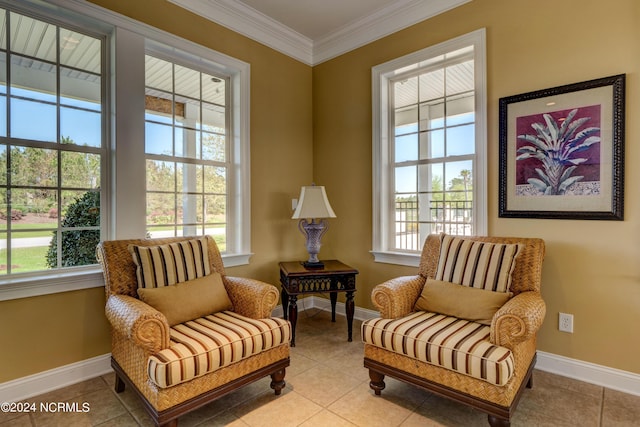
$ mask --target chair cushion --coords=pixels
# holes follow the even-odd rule
[[[511,275],[515,266],[515,260],[521,249],[519,244],[500,244],[477,241],[443,234],[441,240],[440,253],[435,278],[437,280],[461,284],[466,286],[498,292],[508,292],[511,282]]]
[[[513,296],[510,292],[495,292],[432,279],[428,278],[424,286],[422,292],[415,305],[414,310],[433,312],[490,325],[494,314],[501,307]]]
[[[138,284],[138,288],[152,288],[171,285],[206,276],[212,272],[208,254],[207,237],[202,237],[168,244],[155,246],[144,246],[130,245],[128,248],[136,265],[136,272]]]
[[[291,334],[290,322],[279,318],[251,319],[229,311],[224,311],[170,327],[170,347],[150,356],[148,362],[148,370],[151,381],[162,389],[185,382],[259,353],[289,342]]]
[[[420,311],[398,319],[373,318],[362,323],[362,338],[365,343],[424,362],[435,365],[483,380],[489,383],[501,386],[507,383],[514,373],[514,357],[509,349],[491,344],[489,340],[491,327],[474,322],[440,314]]]
[[[232,309],[232,304],[224,285],[220,274],[215,272],[207,276],[172,285],[153,288],[139,288],[137,292],[141,300],[150,305],[165,315],[170,326],[171,326],[221,311]]]

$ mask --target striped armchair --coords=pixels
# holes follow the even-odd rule
[[[536,334],[544,319],[545,305],[540,294],[542,261],[544,257],[544,243],[541,239],[527,238],[473,237],[456,240],[470,247],[445,247],[446,236],[429,235],[425,242],[417,275],[393,279],[374,287],[371,299],[380,312],[380,317],[363,322],[364,366],[369,369],[370,387],[379,396],[385,387],[384,378],[390,376],[475,408],[487,413],[490,426],[508,426],[524,387],[532,387],[532,373],[536,358]],[[494,268],[498,256],[503,267],[502,276],[506,281],[507,302],[496,306],[486,320],[478,320],[465,313],[465,319],[450,313],[464,310],[463,304],[476,305],[477,297],[473,295],[464,303],[464,299],[451,300],[452,308],[430,311],[421,308],[427,298],[437,299],[428,287],[438,285],[444,280],[460,284],[464,277],[481,277],[494,286],[498,282],[488,278],[496,271],[476,272],[483,259],[479,254],[483,247],[496,255],[484,265],[489,270]],[[510,263],[506,261],[505,248],[511,248],[515,251]]]
[[[249,383],[270,375],[272,388],[278,396],[284,387],[285,368],[289,365],[289,345],[291,330],[289,322],[269,316],[279,299],[279,291],[273,286],[256,280],[227,276],[217,247],[213,239],[208,236],[197,238],[179,237],[159,239],[144,239],[105,241],[98,245],[97,256],[103,270],[106,290],[106,315],[112,327],[112,349],[111,364],[116,374],[115,390],[120,393],[128,386],[140,397],[156,425],[177,426],[177,418]],[[207,301],[220,299],[220,311],[191,314],[192,307],[201,305],[203,292],[211,296]],[[171,314],[154,300],[147,305],[145,295],[154,295],[153,289],[170,292],[168,301]],[[177,297],[175,292],[185,288],[198,290],[191,304]],[[174,314],[171,305],[174,298],[179,311]],[[218,286],[216,295],[210,294],[212,286]],[[142,291],[141,281],[152,291]],[[145,266],[153,266],[152,270],[144,270]]]

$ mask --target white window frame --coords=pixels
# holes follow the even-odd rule
[[[410,252],[400,252],[392,250],[389,240],[390,227],[394,227],[393,200],[393,169],[390,152],[390,113],[389,86],[392,78],[397,74],[406,72],[410,67],[419,68],[421,63],[435,57],[466,47],[473,45],[474,49],[475,106],[476,122],[475,140],[476,160],[473,174],[474,190],[474,234],[487,234],[487,174],[486,75],[486,40],[485,29],[480,29],[470,33],[421,50],[376,66],[372,68],[373,158],[372,196],[373,208],[372,252],[375,262],[412,266],[419,266],[420,251]]]
[[[108,95],[110,102],[108,113],[111,121],[106,138],[109,146],[102,183],[104,197],[100,204],[103,215],[103,235],[105,239],[144,238],[146,221],[145,210],[144,97],[144,50],[150,46],[160,47],[195,62],[206,61],[208,66],[213,64],[219,72],[230,77],[232,118],[231,123],[233,168],[229,176],[234,185],[228,191],[235,205],[229,211],[229,228],[235,231],[227,236],[228,253],[222,255],[225,267],[248,264],[251,256],[250,175],[249,117],[250,105],[250,65],[244,62],[82,0],[50,0],[46,3],[36,0],[26,0],[20,8],[55,17],[61,22],[77,26],[84,17],[101,22],[100,31],[107,33],[110,50],[107,60],[111,87]],[[48,271],[43,275],[24,276],[0,283],[0,301],[105,286],[99,265],[93,265],[68,272]],[[0,5],[14,5],[12,1],[0,0]]]

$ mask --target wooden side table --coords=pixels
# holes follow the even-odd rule
[[[280,278],[282,289],[281,295],[284,318],[290,321],[292,325],[292,331],[291,346],[295,347],[295,334],[298,310],[297,305],[297,297],[302,294],[323,293],[330,293],[332,312],[332,322],[335,322],[335,310],[338,292],[346,292],[346,313],[348,325],[348,341],[352,342],[352,328],[354,313],[354,305],[353,296],[356,289],[356,282],[355,277],[359,271],[337,260],[324,260],[325,268],[305,268],[301,262],[297,261],[280,263]]]

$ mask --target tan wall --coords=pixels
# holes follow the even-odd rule
[[[95,0],[97,4],[244,61],[251,65],[251,131],[252,250],[255,254],[247,266],[229,269],[228,273],[234,275],[248,275],[278,285],[279,276],[277,262],[281,260],[304,258],[305,252],[302,237],[290,217],[291,198],[297,196],[301,185],[312,182],[312,71],[311,67],[192,14],[165,1],[149,0],[124,1],[112,0]],[[109,327],[104,315],[104,290],[100,288],[10,301],[0,302],[0,368],[0,383],[110,352]]]
[[[371,67],[412,52],[484,27],[487,35],[489,233],[493,235],[537,236],[546,240],[547,248],[543,277],[543,296],[547,303],[548,314],[539,336],[540,350],[640,374],[638,327],[640,319],[640,197],[638,190],[640,171],[634,164],[640,157],[640,122],[634,118],[640,113],[638,78],[640,66],[640,4],[635,0],[592,1],[574,0],[474,0],[468,4],[314,67],[314,179],[326,187],[337,217],[325,238],[323,256],[336,256],[360,269],[356,306],[373,308],[368,297],[374,285],[393,276],[414,274],[414,269],[375,263],[368,252],[371,248]],[[625,221],[526,220],[498,218],[498,101],[500,97],[613,75],[627,73],[627,100]],[[574,314],[574,335],[557,331],[558,311]]]
[[[414,274],[414,269],[372,262],[371,246],[371,67],[389,60],[482,27],[487,27],[489,127],[489,234],[539,236],[547,241],[543,289],[549,312],[540,334],[539,347],[543,351],[639,373],[637,327],[640,322],[640,222],[636,182],[640,182],[640,171],[631,163],[640,157],[637,141],[640,124],[632,119],[638,114],[640,55],[640,10],[636,0],[604,0],[588,2],[581,0],[478,0],[313,68],[307,66],[215,24],[210,23],[164,1],[93,0],[100,5],[250,63],[251,67],[251,130],[252,244],[254,255],[249,266],[228,269],[230,274],[251,276],[277,284],[277,261],[304,258],[303,240],[290,216],[290,199],[298,195],[299,187],[312,181],[325,186],[338,217],[332,221],[321,252],[323,258],[336,257],[360,269],[356,305],[372,309],[368,296],[375,283],[402,274]],[[506,96],[620,73],[627,73],[627,162],[624,222],[498,219],[497,214],[498,98]],[[104,317],[104,298],[102,288],[0,302],[0,332],[0,383],[109,352],[108,326]],[[557,311],[575,314],[575,334],[557,332]]]

